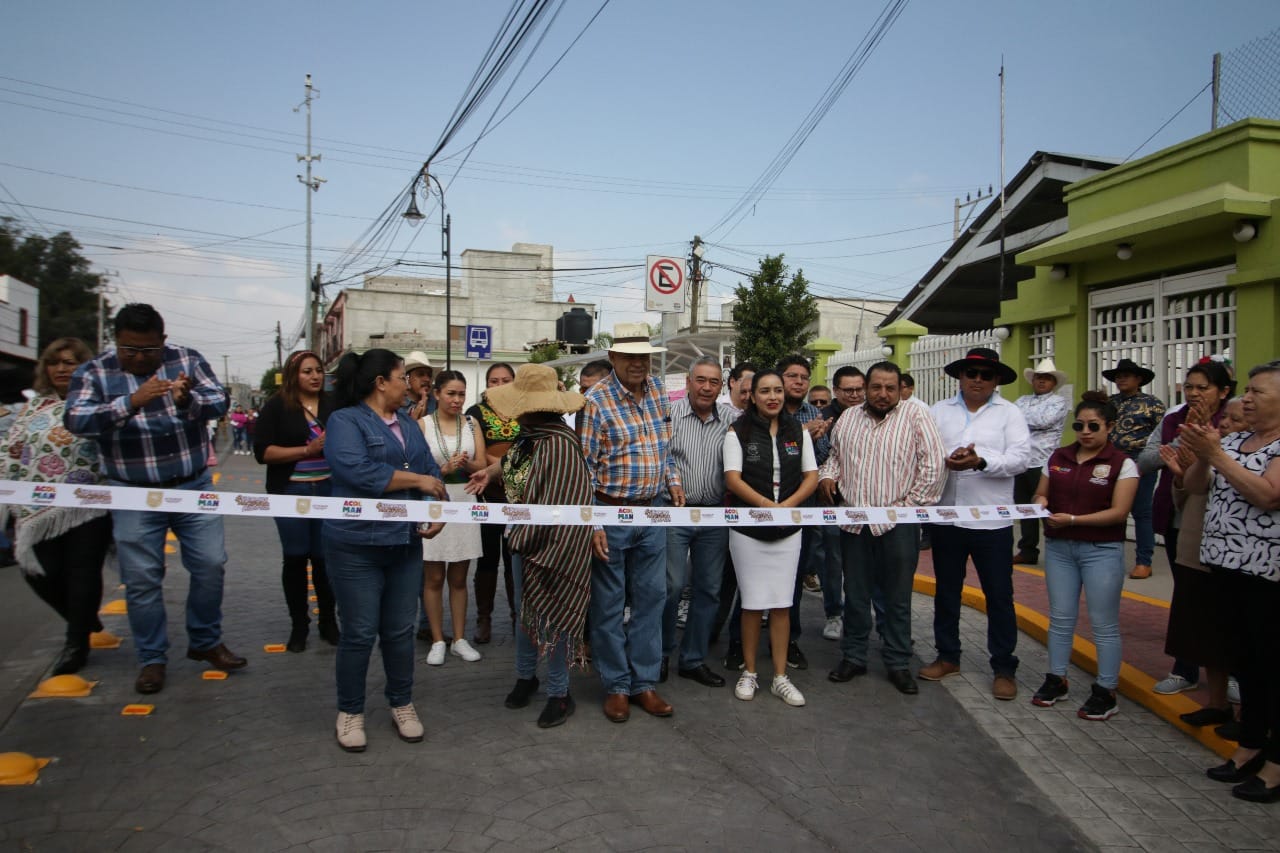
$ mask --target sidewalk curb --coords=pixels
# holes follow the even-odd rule
[[[1236,745],[1217,736],[1211,727],[1196,728],[1187,725],[1179,719],[1179,715],[1199,709],[1200,705],[1184,695],[1178,694],[1169,696],[1153,693],[1152,688],[1157,679],[1126,663],[1122,663],[1119,681],[1119,693],[1146,708],[1173,726],[1224,758],[1230,757],[1236,749]],[[1048,617],[1024,605],[1015,602],[1016,619],[1019,629],[1043,644],[1047,644],[1048,632]],[[1071,660],[1077,666],[1091,673],[1097,674],[1097,658],[1095,645],[1079,636],[1074,636]],[[962,604],[985,613],[985,597],[981,590],[966,584],[962,589]],[[930,576],[915,574],[913,586],[914,591],[933,597],[936,592],[936,579]]]

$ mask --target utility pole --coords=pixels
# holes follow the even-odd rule
[[[312,176],[312,162],[321,160],[321,154],[312,154],[311,143],[311,105],[313,98],[312,76],[308,73],[305,77],[305,97],[301,106],[293,108],[296,113],[303,105],[306,109],[306,142],[307,150],[305,155],[297,155],[297,162],[305,162],[305,177],[300,174],[296,177],[306,188],[306,215],[305,304],[304,313],[307,324],[304,337],[307,350],[313,348],[314,326],[314,314],[315,310],[311,278],[312,232],[312,193],[317,191],[325,179]]]
[[[974,206],[990,198],[994,193],[993,188],[989,185],[985,194],[980,188],[974,193],[967,193],[963,203],[957,196],[954,201],[953,241],[959,238],[961,231],[961,210]],[[966,214],[966,221],[970,214]]]
[[[1220,103],[1221,61],[1221,53],[1214,53],[1212,61],[1212,101],[1211,130],[1216,130],[1218,126],[1218,119]]]
[[[97,331],[98,353],[102,353],[106,349],[105,326],[105,295],[100,285],[98,292],[98,327]]]
[[[1006,249],[1005,242],[1006,235],[1005,210],[1006,201],[1005,168],[1005,72],[1002,55],[999,77],[1000,107],[1000,132],[999,149],[1000,171],[999,181],[1001,185],[1000,198],[999,244],[1000,260],[998,287],[999,299],[1006,299],[1005,286]]]
[[[703,280],[702,265],[702,259],[705,253],[705,246],[700,236],[696,234],[691,243],[690,266],[690,290],[691,306],[690,325],[689,330],[691,334],[698,332],[699,324],[698,314],[701,298],[701,284]]]
[[[309,311],[307,319],[308,325],[306,340],[308,350],[316,350],[314,339],[314,331],[317,327],[319,305],[322,300],[323,293],[322,288],[322,265],[317,262],[314,276],[310,283],[310,297]]]
[[[222,378],[224,387],[230,383],[228,360],[229,356],[223,353],[222,357],[224,361],[224,372]]]
[[[282,336],[281,325],[279,321],[276,322],[276,335],[275,342],[277,355],[276,366],[277,370],[281,370],[283,365],[282,348]]]

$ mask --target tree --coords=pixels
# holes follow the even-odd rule
[[[565,354],[558,342],[551,341],[533,348],[528,359],[530,363],[542,363],[559,359]],[[568,367],[555,368],[559,379],[568,389],[574,386],[573,369]]]
[[[736,302],[733,308],[733,316],[738,335],[734,354],[738,361],[749,361],[761,367],[773,366],[784,356],[800,352],[816,336],[813,327],[819,316],[816,298],[810,294],[802,270],[798,270],[787,280],[788,268],[783,262],[783,255],[766,256],[759,261],[759,270],[751,276],[751,285],[740,284],[735,288]]]
[[[81,245],[67,232],[60,232],[51,238],[27,233],[11,218],[1,218],[0,223],[0,274],[8,274],[37,288],[39,295],[39,320],[38,337],[41,348],[58,337],[74,336],[96,346],[98,320],[98,292],[103,283],[102,276],[90,271],[90,262],[80,254]]]
[[[279,389],[280,386],[278,377],[281,376],[280,369],[275,367],[270,367],[264,373],[260,381],[260,387],[265,398],[269,396]]]
[[[613,345],[613,337],[610,333],[601,331],[597,333],[592,343],[593,348],[600,350],[606,350]]]

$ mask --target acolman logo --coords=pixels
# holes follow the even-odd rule
[[[646,509],[643,514],[652,522],[662,524],[672,523],[670,511],[658,509]]]
[[[833,523],[838,521],[838,516],[835,510],[830,508],[824,508],[822,515],[823,521],[826,523]]]
[[[54,500],[56,496],[56,486],[49,484],[39,484],[33,487],[32,498],[33,502],[38,503],[48,503]]]
[[[348,499],[343,501],[342,510],[343,517],[359,517],[362,513],[362,504],[359,500],[353,499]]]
[[[621,523],[631,523],[634,519],[634,510],[629,507],[619,507],[616,513],[617,520]]]
[[[270,503],[269,498],[262,496],[241,495],[236,495],[235,502],[242,512],[270,511]]]
[[[998,515],[1003,518],[1010,518],[1012,514],[1009,509],[1005,506],[997,506],[996,509]]]
[[[510,521],[532,521],[531,511],[526,507],[513,507],[509,505],[502,505],[502,514]]]
[[[489,517],[489,509],[487,505],[481,504],[471,505],[470,513],[472,521],[487,521]]]
[[[220,505],[220,497],[218,493],[200,493],[197,502],[197,508],[201,510],[217,510]]]
[[[75,489],[74,494],[81,506],[90,505],[110,505],[112,501],[112,496],[110,491],[105,489],[81,488]]]
[[[921,522],[926,522],[930,521],[929,511],[924,508],[917,508],[915,512],[917,520]]]
[[[739,515],[737,510],[732,507],[726,507],[724,510],[724,519],[727,524],[735,524],[739,522]]]
[[[408,517],[407,507],[402,504],[378,502],[375,507],[381,514],[384,519],[402,518],[407,519]]]

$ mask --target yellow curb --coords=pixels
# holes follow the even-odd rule
[[[1165,609],[1169,609],[1171,605],[1169,601],[1148,596],[1138,593],[1131,592],[1127,590],[1121,590],[1122,597],[1142,603],[1158,607]],[[1046,575],[1043,570],[1025,566],[1018,564],[1013,565],[1014,570],[1037,577],[1042,578]]]
[[[1122,663],[1119,681],[1119,693],[1151,711],[1223,758],[1229,758],[1235,751],[1236,745],[1217,736],[1212,727],[1191,727],[1181,721],[1178,715],[1200,709],[1199,704],[1182,694],[1163,695],[1152,692],[1156,679],[1126,663]],[[1043,644],[1048,644],[1048,617],[1026,606],[1015,602],[1016,619],[1019,629]],[[1097,671],[1096,645],[1080,636],[1074,636],[1071,660],[1075,665],[1096,675]],[[961,604],[986,613],[985,598],[980,589],[966,585],[962,589]],[[916,574],[912,588],[917,592],[932,596],[936,595],[936,580],[932,577]]]

